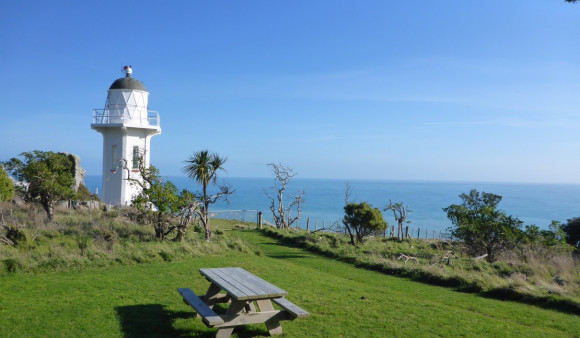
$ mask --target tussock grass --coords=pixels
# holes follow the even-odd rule
[[[329,257],[353,264],[360,267],[395,275],[403,276],[437,285],[454,287],[464,291],[477,292],[491,296],[495,296],[561,308],[580,314],[580,265],[577,257],[565,250],[529,247],[503,255],[500,260],[493,263],[475,259],[457,250],[456,257],[449,260],[443,259],[448,253],[449,245],[438,240],[428,240],[406,239],[401,241],[391,238],[371,238],[362,245],[357,247],[350,245],[347,236],[333,233],[310,233],[302,231],[267,228],[263,232],[267,235]],[[410,260],[398,259],[402,254],[416,258],[417,262]]]
[[[21,237],[16,246],[0,245],[0,275],[21,272],[27,273],[34,272],[59,271],[92,267],[105,267],[148,263],[181,261],[194,257],[234,252],[240,253],[261,254],[256,249],[249,246],[240,239],[223,236],[223,232],[217,231],[211,242],[206,242],[201,233],[190,231],[183,242],[168,241],[158,242],[151,226],[135,224],[125,211],[104,212],[97,210],[58,210],[52,223],[36,223],[37,213],[29,208],[13,210],[11,216],[4,216],[5,222],[19,226]]]

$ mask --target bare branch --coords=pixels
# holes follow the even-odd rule
[[[404,259],[405,261],[405,265],[406,267],[406,263],[410,260],[413,261],[417,263],[419,263],[417,258],[416,257],[408,256],[404,254],[401,253],[399,257],[396,259],[400,260]]]
[[[270,187],[276,194],[276,199],[269,195],[267,190],[264,189],[265,195],[269,198],[271,203],[269,208],[272,213],[274,222],[277,228],[290,228],[294,222],[298,221],[301,217],[301,206],[304,201],[303,197],[304,191],[299,192],[298,196],[294,197],[290,203],[286,207],[284,203],[284,191],[292,178],[298,174],[291,169],[286,167],[280,163],[269,163],[268,166],[270,166],[274,174],[274,185]],[[293,217],[291,216],[293,208],[297,212],[297,216]]]

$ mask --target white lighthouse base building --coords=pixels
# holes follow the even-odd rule
[[[139,170],[139,163],[141,159],[145,168],[150,166],[150,143],[151,137],[161,133],[160,120],[158,112],[148,111],[148,92],[143,84],[132,77],[131,67],[125,67],[126,76],[115,81],[110,87],[108,91],[107,101],[104,109],[94,109],[91,127],[103,135],[103,162],[101,199],[107,204],[123,206],[130,205],[133,198],[141,192],[139,186],[131,183],[127,178],[140,179]]]

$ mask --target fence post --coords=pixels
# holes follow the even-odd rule
[[[409,226],[406,226],[405,233],[405,238],[408,238],[409,236]]]
[[[308,218],[307,217],[306,231],[309,231],[309,223],[310,219]]]
[[[418,228],[417,237],[418,240],[420,237],[420,228]]]
[[[429,230],[425,229],[425,239],[428,239],[428,231]]]
[[[261,229],[262,229],[262,212],[260,211],[258,211],[258,228]]]

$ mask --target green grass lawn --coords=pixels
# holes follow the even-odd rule
[[[103,269],[35,274],[17,274],[0,277],[0,337],[123,336],[127,337],[156,336],[172,337],[179,336],[210,337],[216,330],[206,328],[199,319],[194,318],[192,309],[183,303],[175,288],[190,287],[195,293],[204,293],[209,284],[198,272],[198,268],[209,267],[240,266],[289,292],[288,299],[310,312],[310,317],[289,322],[281,322],[286,337],[320,336],[329,337],[442,336],[580,336],[580,320],[577,316],[520,303],[484,298],[475,294],[463,293],[362,269],[313,254],[301,249],[282,246],[275,240],[254,231],[239,230],[226,232],[228,236],[239,236],[258,246],[265,255],[231,254],[224,257],[210,256],[180,262],[119,266]],[[252,325],[233,331],[240,337],[268,335],[265,325]]]

